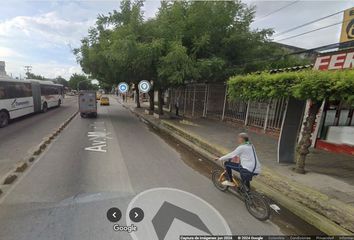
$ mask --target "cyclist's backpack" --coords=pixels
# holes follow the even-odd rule
[[[254,175],[255,176],[259,174],[255,173],[254,172],[257,166],[257,157],[255,153],[255,151],[253,145],[251,145],[252,148],[255,161],[255,164],[253,169],[252,172],[248,171],[248,170],[243,168],[240,170],[240,174],[242,179],[242,181],[247,182],[253,181],[252,180]]]

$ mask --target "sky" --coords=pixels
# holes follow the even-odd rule
[[[73,54],[72,49],[80,46],[80,40],[87,35],[88,28],[94,25],[97,14],[106,14],[111,11],[119,8],[119,1],[95,0],[80,1],[66,0],[57,1],[53,0],[38,0],[34,1],[16,0],[2,0],[0,4],[0,61],[6,61],[6,72],[14,77],[23,77],[25,73],[24,66],[28,65],[32,66],[32,72],[50,78],[61,76],[67,79],[74,73],[83,73]],[[343,0],[337,1],[261,1],[246,0],[242,2],[256,7],[256,13],[255,22],[250,26],[254,29],[273,28],[276,34],[308,22],[354,6],[354,1]],[[335,26],[287,40],[282,39],[304,32],[342,21],[343,15],[339,14],[324,20],[285,34],[277,36],[273,40],[303,48],[312,48],[338,42],[340,33],[340,25]],[[152,18],[159,8],[160,2],[155,0],[147,0],[144,7],[145,18]]]

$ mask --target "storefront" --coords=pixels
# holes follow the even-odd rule
[[[354,109],[353,105],[344,102],[326,100],[323,104],[318,114],[316,127],[314,130],[312,145],[316,148],[322,149],[333,152],[350,154],[354,156],[354,121],[353,117]],[[351,50],[339,51],[318,56],[314,65],[314,69],[322,71],[340,71],[344,69],[354,69],[354,49],[349,49]],[[354,95],[354,88],[353,93]]]

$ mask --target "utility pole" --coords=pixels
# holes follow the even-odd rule
[[[32,66],[28,65],[26,66],[24,66],[25,71],[27,76],[28,76],[28,73],[30,73],[32,69]]]

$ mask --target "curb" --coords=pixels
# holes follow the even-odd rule
[[[43,138],[42,142],[28,155],[30,156],[25,157],[24,160],[19,162],[15,164],[13,169],[5,175],[1,181],[0,190],[0,195],[5,192],[1,190],[1,185],[6,185],[6,186],[10,185],[16,181],[26,170],[30,168],[30,167],[37,158],[47,147],[55,138],[71,121],[78,113],[77,111],[75,112],[47,137]]]
[[[351,235],[354,233],[348,230],[354,221],[354,216],[349,213],[354,212],[354,208],[337,200],[329,199],[326,195],[304,186],[283,181],[281,176],[268,168],[263,167],[263,173],[257,179],[253,181],[253,186],[258,190],[277,202],[302,219],[328,235]],[[191,149],[214,163],[215,153],[221,155],[229,152],[228,149],[218,146],[212,145],[199,137],[189,133],[170,123],[164,120],[159,120],[155,119],[152,121],[142,114],[137,112],[132,108],[123,104],[122,105],[140,118],[174,138]],[[335,213],[339,213],[342,218],[334,217]],[[302,194],[297,195],[298,191],[303,191]],[[328,212],[328,214],[322,214]]]
[[[314,226],[323,232],[329,235],[351,235],[354,233],[349,230],[353,229],[354,217],[354,208],[351,206],[339,201],[340,200],[331,199],[326,195],[308,187],[292,182],[288,181],[282,176],[263,165],[263,173],[253,181],[253,185],[260,191],[265,193],[270,198],[274,200],[286,208],[305,221]],[[212,146],[205,140],[199,137],[194,136],[190,134],[169,122],[161,120],[162,124],[174,131],[181,132],[189,137],[190,141],[190,144],[197,144],[206,150],[210,149],[219,154],[226,154],[230,150],[217,146]]]

